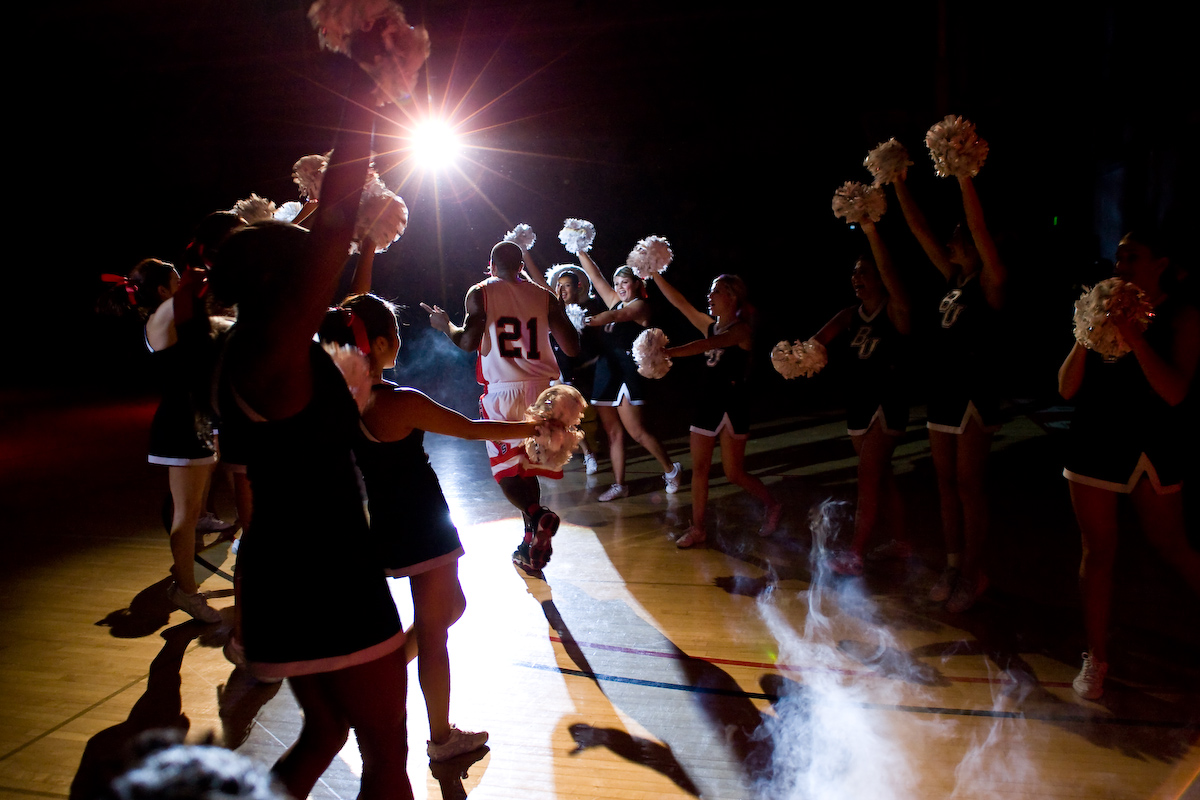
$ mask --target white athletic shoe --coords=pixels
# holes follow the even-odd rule
[[[199,533],[210,533],[225,532],[235,527],[234,523],[224,521],[211,512],[206,512],[198,519],[195,530]]]
[[[1103,694],[1103,686],[1109,664],[1096,661],[1089,652],[1084,652],[1082,656],[1083,660],[1082,668],[1072,685],[1075,692],[1084,699],[1091,700],[1098,700]]]
[[[616,499],[623,498],[629,495],[629,490],[627,486],[623,484],[615,483],[598,497],[599,502],[608,502]]]
[[[451,725],[450,735],[445,742],[438,744],[427,740],[427,753],[431,761],[435,762],[448,760],[483,747],[488,739],[488,733],[484,731],[477,732],[463,731]]]
[[[198,592],[193,594],[185,593],[175,582],[168,590],[168,597],[170,601],[198,621],[209,624],[220,623],[222,619],[219,611],[208,605],[207,600],[203,593]]]
[[[593,475],[597,473],[598,469],[597,459],[593,453],[584,454],[585,471],[587,475]]]
[[[668,473],[664,473],[664,479],[666,486],[665,490],[669,494],[677,493],[681,484],[682,471],[680,462],[674,462],[672,470]]]

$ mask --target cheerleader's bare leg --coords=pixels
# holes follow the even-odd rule
[[[202,512],[207,486],[214,469],[215,464],[168,466],[170,490],[174,507],[170,539],[173,562],[173,574],[179,589],[188,594],[195,594],[198,589],[195,578],[194,569],[196,526]]]
[[[743,438],[735,438],[727,428],[722,428],[720,432],[721,459],[725,476],[730,482],[740,487],[752,496],[770,507],[775,505],[776,501],[764,484],[755,476],[745,471],[745,452],[747,439]]]
[[[1179,572],[1195,594],[1200,595],[1200,554],[1187,542],[1182,491],[1158,494],[1148,479],[1143,478],[1134,489],[1131,498],[1145,536],[1154,545],[1165,561]]]
[[[616,484],[624,484],[625,476],[625,444],[624,440],[625,432],[617,408],[610,406],[597,406],[597,411],[607,436],[610,458]]]
[[[690,452],[692,460],[692,526],[703,533],[705,529],[706,515],[711,467],[717,438],[692,431],[690,435]],[[725,458],[724,444],[722,444],[722,460]]]
[[[993,436],[992,432],[985,430],[978,420],[970,419],[962,433],[956,436],[957,452],[955,462],[958,497],[962,515],[963,545],[962,577],[972,585],[978,585],[981,580],[985,580],[983,573],[983,550],[988,527],[988,508],[985,484],[986,466]]]
[[[354,728],[363,762],[359,799],[366,800],[398,799],[407,800],[413,796],[406,770],[407,749],[405,715],[405,690],[406,672],[403,651],[398,649],[378,659],[333,672],[289,679],[305,716],[301,737],[276,765],[274,770],[294,797],[305,797],[345,742],[347,726]]]
[[[899,437],[884,432],[880,424],[872,424],[865,434],[851,436],[851,440],[859,459],[857,470],[857,498],[854,535],[850,549],[859,555],[863,555],[870,536],[881,522],[880,509],[885,505],[888,511],[885,517],[893,517],[899,505],[899,497],[896,491],[892,471],[892,459]],[[903,538],[902,533],[896,538]]]
[[[643,423],[643,416],[640,407],[624,401],[615,409],[626,432],[652,455],[660,464],[664,473],[672,472],[673,466],[664,447],[658,439],[646,429]]]
[[[1080,582],[1083,605],[1085,632],[1091,657],[1098,662],[1108,663],[1107,644],[1114,566],[1118,537],[1117,509],[1119,495],[1109,490],[1069,481],[1070,495],[1082,541],[1082,557],[1080,569]]]
[[[307,798],[313,787],[347,741],[350,724],[338,706],[325,674],[291,677],[288,682],[303,713],[303,721],[300,736],[274,765],[272,771],[292,797]]]
[[[459,620],[466,609],[466,601],[458,577],[458,562],[456,560],[430,571],[410,576],[410,583],[414,607],[415,624],[409,636],[417,641],[418,665],[418,676],[427,709],[431,740],[436,744],[441,744],[450,736],[449,709],[451,680],[447,643],[449,627]]]
[[[960,435],[930,429],[928,433],[937,482],[940,512],[945,550],[950,566],[958,567],[957,561],[960,557],[963,545],[962,522],[962,509],[957,482],[958,439]]]

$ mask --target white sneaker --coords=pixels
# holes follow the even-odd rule
[[[196,531],[199,533],[214,533],[227,531],[235,527],[234,523],[227,522],[221,519],[211,512],[206,512],[197,520]]]
[[[946,566],[930,591],[929,598],[932,602],[938,603],[947,601],[953,592],[957,584],[959,575],[959,571],[957,567]]]
[[[460,755],[474,751],[485,745],[488,739],[488,733],[484,731],[478,732],[462,731],[451,725],[449,738],[444,742],[436,745],[433,741],[427,741],[427,753],[431,761],[435,762],[448,760]]]
[[[1108,663],[1099,662],[1092,658],[1089,652],[1082,653],[1083,662],[1082,669],[1072,684],[1074,690],[1081,698],[1089,700],[1098,700],[1103,694],[1103,686],[1108,668]]]
[[[623,484],[615,483],[598,497],[599,502],[607,502],[628,496],[629,490],[627,486]]]
[[[170,601],[198,621],[209,624],[222,622],[220,612],[208,605],[207,600],[203,593],[198,592],[194,594],[185,593],[175,582],[168,590],[168,597]]]
[[[584,454],[585,471],[587,475],[593,475],[597,473],[598,469],[597,459],[593,453]]]
[[[680,487],[682,472],[680,462],[674,462],[672,470],[668,473],[664,473],[664,479],[666,486],[666,492],[669,494],[677,493]]]

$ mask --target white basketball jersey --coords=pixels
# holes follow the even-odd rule
[[[561,375],[551,347],[548,317],[549,302],[553,298],[546,290],[524,280],[514,283],[492,277],[478,284],[482,292],[487,323],[484,335],[480,344],[477,377],[481,384],[557,380]]]

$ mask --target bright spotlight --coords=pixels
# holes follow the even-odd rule
[[[424,169],[436,170],[444,168],[453,163],[459,150],[457,135],[449,124],[439,119],[429,119],[417,125],[412,134],[412,148],[417,161]]]

